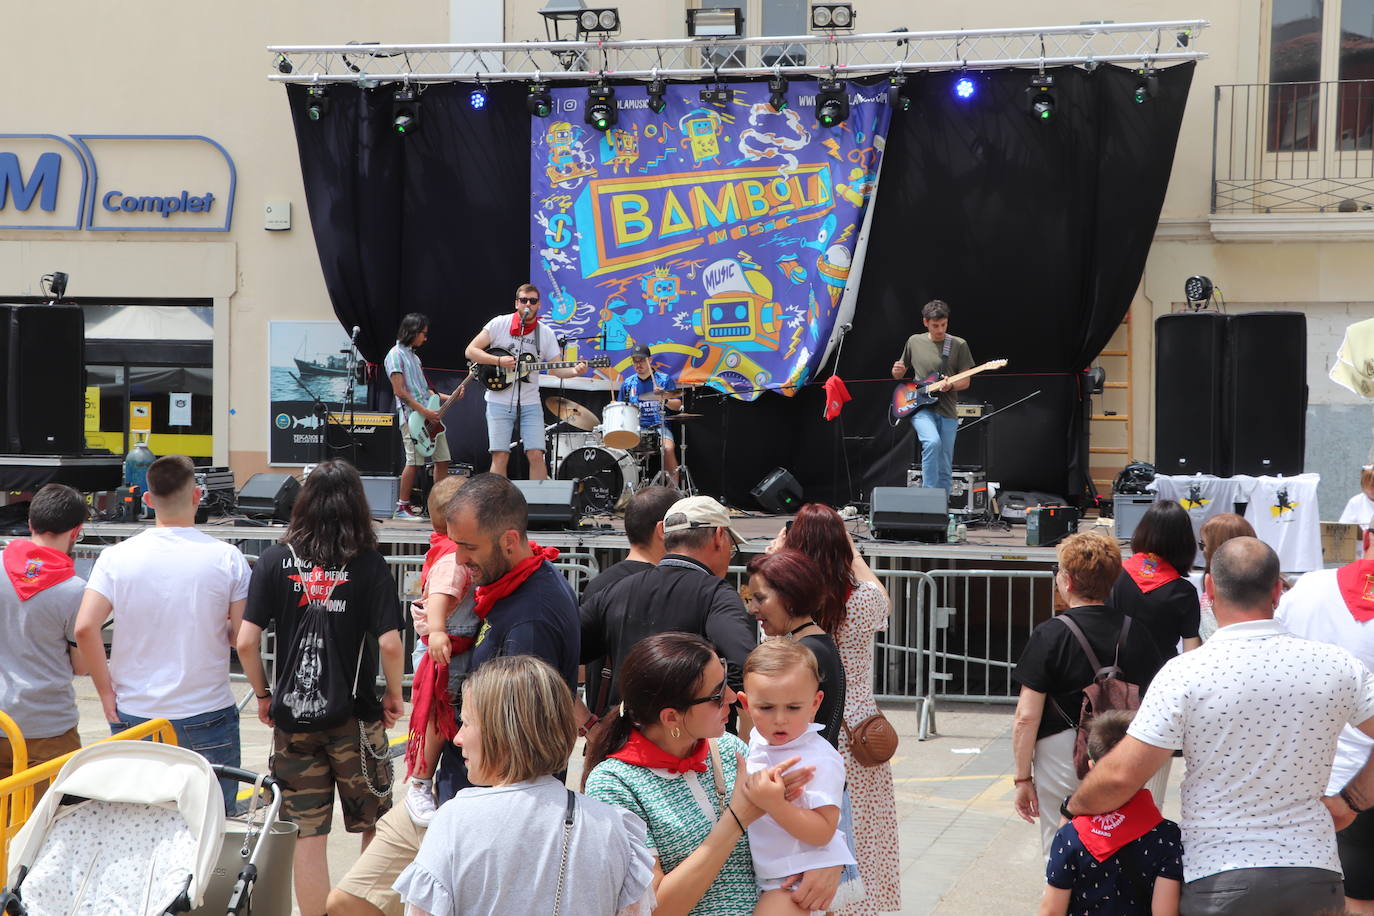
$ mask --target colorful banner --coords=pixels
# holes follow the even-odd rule
[[[727,85],[728,104],[704,104],[700,85],[669,85],[662,114],[651,112],[644,86],[617,86],[618,123],[604,134],[585,124],[586,89],[554,89],[554,115],[532,121],[531,277],[544,291],[544,316],[564,338],[589,338],[572,344],[578,356],[610,355],[615,375],[629,371],[629,349],[641,342],[653,348],[655,364],[680,384],[707,385],[749,401],[769,389],[791,394],[810,379],[825,354],[852,263],[859,230],[874,190],[889,117],[885,82],[864,88],[848,82],[850,115],[840,128],[820,128],[815,117],[816,82],[792,82],[782,112],[772,110],[766,83]]]

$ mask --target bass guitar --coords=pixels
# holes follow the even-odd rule
[[[607,367],[611,365],[610,357],[599,357],[567,361],[540,362],[534,353],[526,353],[519,357],[517,366],[510,368],[487,364],[474,364],[471,369],[489,391],[501,391],[510,387],[518,377],[523,379],[532,373],[553,369],[575,367],[580,361],[591,367]],[[496,357],[515,356],[509,350],[496,347],[488,347],[487,352]]]
[[[942,379],[937,371],[922,379],[915,381],[906,381],[899,384],[894,392],[890,412],[894,421],[907,417],[922,407],[935,403],[938,399],[938,390],[933,391],[937,384],[942,388],[948,384],[960,381],[985,371],[999,369],[1007,365],[1008,360],[1004,358],[990,361],[955,375]]]
[[[428,409],[437,413],[436,420],[428,420],[417,411],[410,411],[407,420],[410,434],[414,441],[417,454],[425,458],[432,456],[436,448],[438,437],[446,431],[441,417],[463,398],[467,384],[476,376],[471,370],[468,375],[448,399],[444,402],[438,394],[431,394],[427,404]]]

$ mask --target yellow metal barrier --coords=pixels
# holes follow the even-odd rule
[[[0,725],[11,743],[15,759],[13,775],[0,781],[0,885],[7,883],[9,843],[32,814],[33,787],[54,777],[75,751],[31,767],[27,767],[27,748],[16,724],[7,714],[0,712]],[[102,739],[96,743],[118,740],[136,740],[148,738],[158,743],[177,744],[174,728],[167,719],[153,719],[113,736]]]

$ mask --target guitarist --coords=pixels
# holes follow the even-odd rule
[[[397,333],[397,342],[385,357],[384,367],[390,379],[396,402],[405,459],[405,465],[399,480],[398,501],[393,517],[397,519],[420,519],[422,513],[410,503],[417,469],[426,463],[426,458],[418,453],[408,422],[411,410],[420,413],[426,420],[438,421],[438,413],[426,407],[428,400],[434,393],[430,388],[415,350],[424,344],[428,337],[429,319],[421,313],[410,313],[403,317]],[[446,434],[437,437],[433,454],[435,483],[446,478],[451,456]],[[451,396],[439,395],[442,402]]]
[[[554,362],[560,360],[561,352],[554,332],[539,322],[540,292],[534,285],[527,283],[518,287],[513,313],[499,315],[487,323],[466,348],[466,356],[472,363],[514,368],[520,355],[531,354],[540,362]],[[530,468],[530,479],[537,480],[549,479],[544,457],[543,407],[540,400],[539,375],[535,374],[527,379],[518,379],[506,390],[485,392],[486,410],[492,473],[507,476],[510,445],[517,418]],[[584,361],[571,368],[549,370],[563,379],[583,375],[589,368]],[[506,350],[517,356],[497,356],[487,351],[493,347]]]
[[[937,299],[922,306],[922,319],[928,333],[912,335],[907,341],[901,356],[892,366],[892,378],[900,380],[910,370],[918,381],[933,377],[938,379],[973,368],[974,362],[966,340],[947,333],[950,309],[946,303]],[[972,379],[966,379],[932,388],[940,393],[937,402],[917,410],[911,419],[921,445],[922,486],[943,488],[948,493],[951,487],[954,445],[958,426],[955,391],[967,389]]]

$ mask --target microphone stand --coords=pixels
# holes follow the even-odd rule
[[[296,372],[288,372],[299,387],[306,392],[312,401],[314,414],[320,421],[318,444],[319,452],[318,462],[322,462],[328,458],[327,430],[329,414],[329,408],[301,378]]]
[[[837,413],[838,429],[839,433],[838,446],[845,471],[847,486],[845,504],[847,505],[854,501],[855,496],[851,469],[846,444],[847,440],[842,410]],[[836,353],[832,375],[836,375],[840,365],[844,343],[847,335],[852,329],[852,323],[844,323],[839,326],[839,339],[836,346]]]
[[[346,401],[348,412],[348,424],[347,429],[350,454],[350,461],[356,469],[358,465],[357,455],[358,451],[358,443],[355,431],[355,417],[356,375],[357,363],[359,355],[356,346],[356,333],[351,337],[348,349],[344,352],[348,355],[347,372]]]

